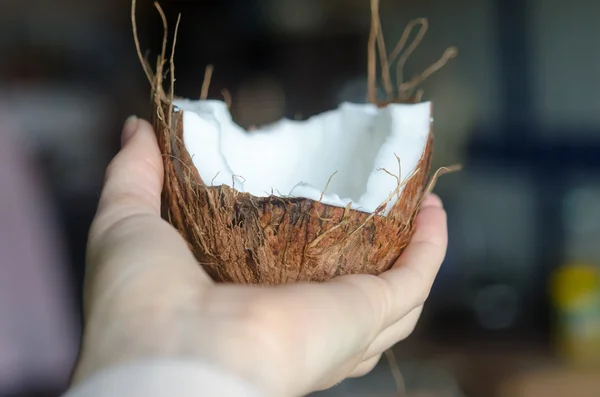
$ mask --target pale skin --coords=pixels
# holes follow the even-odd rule
[[[160,217],[160,202],[163,179],[162,161],[151,124],[140,119],[130,118],[123,129],[123,147],[108,167],[97,213],[90,232],[84,301],[85,323],[83,346],[74,377],[75,385],[102,370],[119,364],[157,358],[177,358],[203,361],[217,365],[224,371],[247,381],[269,396],[298,396],[330,387],[349,377],[359,377],[371,371],[379,360],[383,352],[412,333],[446,252],[447,240],[446,215],[439,198],[432,194],[425,200],[416,220],[416,231],[408,247],[391,270],[379,276],[361,275],[344,276],[322,284],[296,284],[278,287],[264,287],[218,284],[213,282],[198,264],[179,233]]]

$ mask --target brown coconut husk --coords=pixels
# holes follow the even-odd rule
[[[439,169],[427,186],[432,157],[433,137],[431,132],[425,150],[414,173],[404,181],[398,181],[398,187],[374,213],[370,214],[348,208],[335,207],[305,198],[259,197],[240,192],[229,186],[213,186],[199,175],[183,142],[183,113],[174,107],[174,55],[179,18],[177,23],[169,64],[170,85],[168,95],[163,89],[163,76],[166,63],[167,21],[159,5],[154,3],[162,18],[165,29],[165,37],[155,74],[141,54],[135,23],[136,0],[132,0],[132,19],[137,49],[146,74],[152,86],[153,122],[163,156],[165,175],[162,205],[163,215],[184,237],[198,261],[215,281],[248,284],[273,285],[304,281],[321,282],[337,276],[359,273],[377,275],[391,268],[412,238],[414,220],[424,197],[433,187],[436,177],[452,168]],[[370,43],[381,42],[381,31],[378,15],[375,11]],[[413,103],[419,100],[421,94],[411,95],[404,90],[399,101]],[[381,215],[389,201],[398,195],[401,187],[405,188],[387,216]],[[370,82],[374,81],[374,52],[369,50]],[[370,99],[383,107],[386,103],[380,103],[370,90]],[[384,58],[384,76],[389,76],[389,66]],[[205,99],[208,88],[204,85],[201,96]],[[206,72],[209,77],[212,73],[211,66]],[[373,0],[374,8],[379,0]]]

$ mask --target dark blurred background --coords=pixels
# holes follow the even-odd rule
[[[600,264],[600,55],[599,2],[584,0],[381,0],[383,28],[390,50],[411,18],[426,17],[431,25],[427,36],[407,65],[408,75],[419,72],[438,59],[448,46],[457,45],[460,56],[424,83],[425,98],[435,101],[435,166],[463,163],[464,171],[444,177],[436,189],[444,201],[449,215],[450,249],[416,334],[395,349],[408,395],[455,396],[600,396],[600,384],[593,382],[600,359],[600,310],[597,269]],[[87,231],[94,213],[106,164],[118,149],[120,126],[129,114],[149,117],[149,88],[137,58],[132,36],[129,0],[1,0],[0,15],[0,396],[57,395],[63,389],[78,347],[82,282]],[[365,102],[367,41],[370,22],[369,0],[161,0],[172,29],[178,13],[182,13],[176,60],[178,96],[199,97],[206,64],[216,66],[209,96],[220,99],[224,88],[232,94],[234,118],[245,127],[286,117],[306,117],[335,107],[342,101]],[[320,396],[395,396],[397,386],[385,359],[373,373],[362,379],[350,380]],[[154,60],[162,39],[162,27],[151,0],[137,0],[141,46]]]

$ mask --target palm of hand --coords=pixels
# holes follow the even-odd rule
[[[300,395],[332,386],[348,377],[364,375],[373,368],[384,351],[410,334],[415,326],[445,252],[447,242],[445,213],[438,198],[431,197],[425,202],[417,219],[416,232],[409,246],[392,270],[378,277],[365,275],[344,276],[324,284],[299,284],[266,288],[213,283],[197,263],[180,235],[160,217],[160,196],[163,178],[161,158],[151,126],[137,119],[126,126],[124,137],[131,137],[109,167],[97,215],[90,233],[85,294],[86,323],[82,355],[76,373],[76,381],[114,364],[148,358],[190,358],[214,363],[274,395]]]

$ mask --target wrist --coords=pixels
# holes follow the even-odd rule
[[[211,365],[197,360],[185,359],[153,359],[128,363],[106,368],[100,371],[71,389],[66,397],[81,397],[92,396],[96,397],[122,395],[141,395],[149,397],[155,396],[176,395],[181,397],[192,396],[200,394],[217,395],[225,397],[263,397],[267,396],[254,386],[244,380],[226,373]]]
[[[105,316],[90,316],[86,325],[81,353],[72,381],[72,385],[79,385],[105,371],[134,363],[144,363],[165,361],[207,363],[219,369],[220,373],[227,374],[251,385],[265,396],[277,396],[286,395],[283,372],[285,368],[277,369],[272,356],[265,347],[265,337],[253,337],[249,326],[234,321],[226,327],[214,326],[220,322],[196,315],[184,316],[180,314],[173,318],[173,313],[163,314],[154,313],[152,316],[140,315],[109,319]]]

